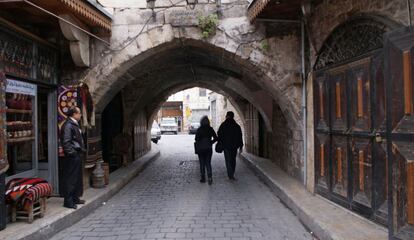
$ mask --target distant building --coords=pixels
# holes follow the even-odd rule
[[[211,126],[217,131],[220,125],[225,119],[226,113],[229,111],[233,111],[235,115],[235,119],[237,123],[239,123],[243,130],[243,123],[238,113],[234,107],[226,97],[222,95],[215,92],[211,92],[209,95],[210,106]]]
[[[188,89],[183,91],[184,99],[183,98],[184,110],[184,126],[186,130],[192,122],[199,122],[203,116],[208,116],[210,119],[210,107],[209,94],[211,91],[204,88],[200,88],[199,87]]]

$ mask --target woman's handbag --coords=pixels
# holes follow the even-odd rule
[[[220,141],[218,141],[215,147],[215,151],[218,153],[222,153],[224,149],[223,148],[222,142]]]
[[[211,139],[207,138],[204,138],[200,140],[195,142],[194,145],[196,155],[197,154],[201,152],[206,151],[210,149],[211,149],[212,145],[211,143]]]

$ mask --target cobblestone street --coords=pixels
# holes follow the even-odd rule
[[[164,135],[158,144],[161,149],[161,157],[154,162],[109,201],[86,218],[69,228],[57,234],[52,239],[196,239],[232,240],[253,239],[312,239],[311,234],[307,232],[296,216],[279,201],[271,192],[242,162],[238,161],[236,177],[239,181],[233,182],[227,180],[223,156],[215,153],[213,157],[213,185],[204,184],[199,182],[199,167],[197,157],[193,153],[193,141],[194,135]]]

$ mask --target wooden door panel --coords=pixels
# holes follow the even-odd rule
[[[350,110],[351,128],[353,132],[371,132],[371,90],[370,67],[370,58],[366,58],[353,63],[347,73],[348,81],[350,87],[350,91],[349,98],[351,103],[350,106]]]
[[[383,72],[383,55],[378,51],[370,56],[344,65],[316,73],[314,82],[315,118],[315,181],[317,192],[340,204],[380,223],[387,224],[387,177],[386,173],[387,159],[386,152],[382,146],[386,147],[386,113],[385,84]],[[329,164],[328,169],[325,164]]]
[[[397,215],[400,216],[399,224],[409,224],[414,225],[414,177],[413,165],[414,159],[414,126],[413,95],[413,47],[406,49],[395,49],[392,56],[400,59],[395,63],[400,63],[401,72],[400,70],[393,79],[393,85],[391,99],[392,113],[391,117],[392,147],[395,162],[398,169],[396,169],[398,178],[396,189],[397,189]],[[391,63],[391,69],[398,68]],[[399,186],[399,183],[406,183]],[[407,138],[407,141],[402,140]]]
[[[330,72],[329,80],[330,82],[330,95],[331,103],[330,107],[331,127],[332,131],[341,132],[345,132],[348,130],[347,115],[347,95],[346,68],[340,67],[331,71]]]
[[[315,129],[320,132],[325,132],[329,131],[330,126],[329,125],[329,99],[328,82],[325,74],[321,74],[316,76],[314,83],[314,103]]]
[[[373,126],[377,133],[381,133],[383,137],[385,137],[386,127],[386,92],[384,74],[384,65],[383,54],[377,54],[372,59],[372,81],[375,86],[375,90],[373,98],[374,98],[374,106],[373,104],[374,113]]]
[[[397,224],[400,226],[404,226],[407,222],[408,218],[407,214],[406,207],[408,207],[408,200],[407,189],[404,183],[408,182],[407,181],[407,174],[406,159],[404,156],[404,148],[407,148],[406,143],[400,142],[398,143],[394,141],[392,145],[392,158],[394,163],[398,169],[394,174],[394,182],[396,183],[394,187],[396,191],[396,195],[395,197],[396,201],[394,204],[394,209],[398,217]]]
[[[327,134],[317,133],[315,139],[315,162],[316,182],[317,186],[324,192],[328,192],[330,184],[329,183],[329,179],[330,174],[329,167],[330,140],[330,136]]]
[[[413,74],[414,68],[414,33],[407,28],[386,35],[386,46],[385,50],[386,58],[387,95],[387,119],[389,119],[387,126],[387,131],[389,132],[388,149],[389,166],[391,175],[390,181],[391,193],[388,197],[393,199],[392,214],[391,235],[399,239],[414,239],[414,133],[414,78]]]
[[[383,225],[387,225],[388,221],[388,201],[387,203],[388,195],[388,182],[389,178],[388,169],[387,143],[386,141],[379,142],[373,141],[373,164],[374,162],[373,171],[373,180],[374,185],[373,189],[374,201],[373,200],[374,208],[374,219],[378,222],[382,223]]]
[[[341,136],[332,136],[332,149],[331,147],[332,155],[332,167],[331,165],[332,171],[332,192],[341,196],[346,199],[348,196],[348,150],[347,137]]]
[[[396,134],[400,133],[405,134],[414,134],[414,120],[413,97],[414,88],[413,87],[413,59],[414,56],[412,48],[407,50],[393,49],[391,54],[391,58],[396,60],[391,61],[390,68],[393,69],[398,69],[401,71],[393,71],[392,85],[391,108],[391,131]]]
[[[372,144],[370,139],[364,138],[353,138],[351,150],[352,150],[352,159],[353,167],[352,165],[353,188],[353,201],[370,208],[372,207],[372,188],[373,184],[372,179],[373,170],[372,157]]]

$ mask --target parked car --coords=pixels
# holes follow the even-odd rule
[[[160,126],[161,132],[161,134],[163,134],[167,132],[172,132],[170,133],[178,134],[178,125],[175,119],[176,118],[162,118]]]
[[[191,134],[196,134],[197,130],[200,126],[200,123],[198,122],[192,122],[192,124],[191,122],[188,130],[190,135]]]
[[[157,122],[155,120],[152,125],[151,132],[151,141],[155,142],[153,143],[158,143],[158,142],[161,138],[161,130]]]

